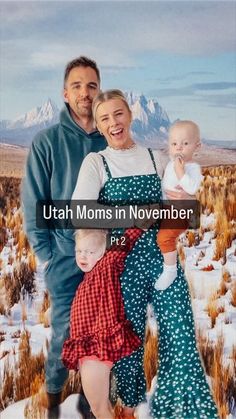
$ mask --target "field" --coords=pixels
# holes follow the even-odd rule
[[[0,144],[0,163],[1,161],[0,170],[0,176],[5,176],[10,177],[10,176],[18,178],[22,178],[24,171],[24,166],[25,162],[28,152],[28,148],[11,145]]]
[[[202,214],[200,230],[190,231],[180,236],[178,244],[179,257],[184,265],[191,293],[194,312],[199,349],[201,353],[206,373],[209,378],[221,418],[236,414],[236,260],[236,205],[235,201],[236,191],[236,167],[232,165],[203,168],[204,177],[203,186],[199,193]],[[50,336],[50,301],[44,286],[42,270],[37,265],[35,257],[22,230],[22,216],[19,199],[19,189],[22,171],[22,164],[26,155],[24,150],[13,158],[16,170],[14,177],[2,176],[0,180],[0,223],[1,227],[0,246],[0,318],[2,325],[0,336],[0,371],[2,383],[0,394],[0,409],[3,410],[17,401],[31,397],[24,407],[25,418],[44,417],[44,412],[39,406],[39,402],[44,396],[42,389],[44,381],[44,362]],[[157,337],[155,331],[149,326],[146,345],[145,366],[148,390],[156,371],[157,358],[154,349]],[[79,385],[79,376],[72,374],[65,391],[65,398],[71,393],[78,391]]]

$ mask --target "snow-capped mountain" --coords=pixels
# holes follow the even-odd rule
[[[143,95],[136,95],[131,92],[125,94],[129,104],[132,111],[133,120],[132,125],[132,132],[135,139],[140,143],[145,143],[146,146],[152,146],[153,148],[157,148],[162,147],[166,143],[167,133],[168,129],[170,125],[170,121],[168,116],[165,110],[160,106],[158,102],[152,99],[148,99]]]
[[[152,99],[148,99],[143,95],[137,95],[132,92],[127,92],[126,96],[131,108],[133,116],[132,131],[134,138],[140,143],[157,148],[163,145],[167,136],[167,132],[170,122],[167,114],[158,103]],[[0,121],[0,142],[29,146],[35,134],[42,129],[50,126],[58,122],[59,116],[59,110],[56,104],[49,98],[43,105],[35,108],[23,115],[12,121],[6,120]]]
[[[12,121],[6,120],[0,121],[0,142],[7,142],[13,144],[17,144],[27,146],[29,146],[35,134],[42,129],[46,128],[58,122],[59,114],[59,110],[56,104],[49,98],[44,104],[33,109],[23,115]]]
[[[6,120],[0,121],[0,129],[12,130],[17,129],[23,129],[35,126],[48,126],[48,124],[54,123],[58,120],[59,110],[56,104],[49,98],[41,107],[39,106],[35,108],[23,115],[12,121]]]

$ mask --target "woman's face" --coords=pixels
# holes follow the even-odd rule
[[[97,107],[96,116],[96,120],[97,126],[99,130],[105,137],[107,141],[109,146],[116,149],[122,149],[129,148],[133,143],[130,133],[131,114],[123,100],[117,98],[108,100]]]

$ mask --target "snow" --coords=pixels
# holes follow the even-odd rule
[[[78,400],[78,395],[74,394],[72,394],[61,404],[60,411],[60,419],[83,419],[76,409],[76,405]],[[24,410],[28,402],[30,402],[31,398],[27,398],[9,406],[2,412],[1,413],[1,419],[11,419],[15,417],[17,417],[17,419],[25,419]]]

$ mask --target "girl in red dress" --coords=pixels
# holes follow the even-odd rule
[[[113,418],[113,412],[109,397],[109,381],[110,373],[113,363],[137,350],[141,344],[139,337],[134,333],[131,323],[126,319],[119,278],[124,268],[125,258],[143,232],[138,229],[128,229],[122,239],[105,253],[106,245],[106,232],[102,230],[79,230],[76,234],[76,260],[78,265],[85,273],[84,279],[78,288],[72,304],[71,312],[70,337],[64,343],[62,355],[62,359],[67,368],[76,370],[80,369],[82,386],[86,397],[96,418]]]

